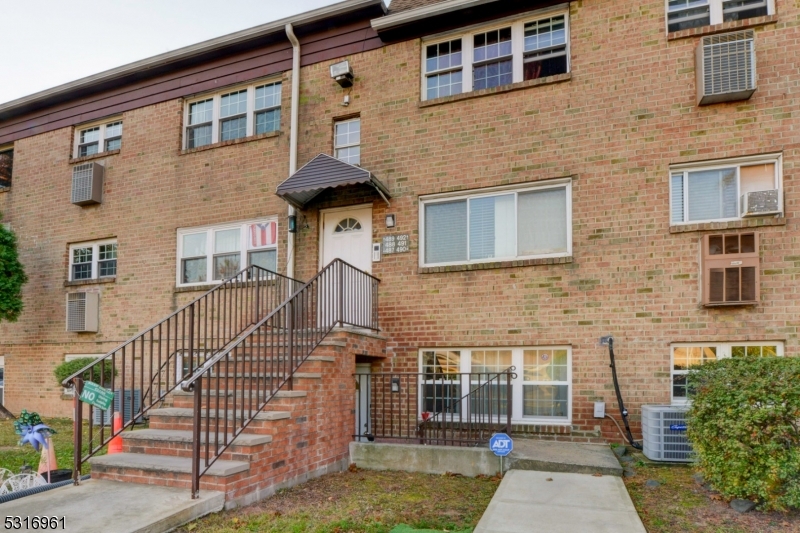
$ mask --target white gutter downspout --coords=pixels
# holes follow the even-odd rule
[[[292,75],[291,82],[292,86],[291,103],[290,148],[289,176],[293,175],[297,169],[298,122],[299,114],[300,61],[300,44],[294,33],[292,24],[288,22],[285,26],[286,34],[293,47]],[[294,278],[295,266],[295,233],[288,233],[287,250],[287,264],[286,275],[291,278]],[[291,205],[288,206],[288,216],[296,216],[296,209]]]

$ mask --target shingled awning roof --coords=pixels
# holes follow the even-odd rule
[[[326,154],[319,154],[278,186],[276,194],[294,206],[303,209],[317,196],[327,189],[348,185],[369,184],[388,202],[390,195],[387,188],[370,172],[362,168],[346,163]]]

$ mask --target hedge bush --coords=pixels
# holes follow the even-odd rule
[[[759,503],[759,508],[766,510],[800,509],[800,358],[780,357],[746,357],[720,360],[703,365],[689,373],[688,384],[693,393],[691,406],[687,416],[687,433],[698,459],[698,467],[707,482],[725,497],[748,499]]]
[[[58,383],[58,387],[62,387],[63,380],[96,361],[96,358],[88,357],[80,358],[65,362],[57,366],[54,370],[54,375]],[[104,368],[105,379],[104,383],[108,386],[112,377],[117,375],[117,370],[113,369],[111,360],[106,360],[102,365],[97,365],[83,373],[83,381],[92,381],[99,384],[101,383],[101,366]]]

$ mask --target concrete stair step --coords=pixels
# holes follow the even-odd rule
[[[229,373],[222,372],[218,374],[214,373],[211,377],[230,378],[268,378],[270,379],[275,378],[282,379],[286,376],[284,374],[261,372],[252,373],[248,372],[238,373]],[[294,379],[322,379],[322,373],[307,372],[296,372],[292,375]]]
[[[149,411],[152,423],[154,417],[177,418],[193,419],[194,413],[193,408],[182,408],[173,407],[167,408],[153,409]],[[260,421],[274,421],[290,418],[290,413],[283,411],[263,411],[254,415],[254,419]],[[231,410],[219,412],[212,410],[212,415],[222,414],[224,418],[231,420],[240,419],[241,410],[235,411]],[[204,418],[206,415],[206,410],[202,408],[201,413]],[[245,416],[249,416],[246,409]],[[218,416],[211,416],[212,419]]]
[[[160,455],[153,455],[130,453],[118,453],[101,456],[96,456],[89,459],[93,474],[105,472],[112,470],[138,470],[152,475],[167,474],[185,474],[190,477],[192,470],[192,463],[191,458]],[[229,461],[220,459],[214,463],[203,477],[226,477],[235,475],[250,470],[250,463],[243,461]]]
[[[189,430],[142,429],[142,430],[122,432],[122,437],[125,442],[134,445],[142,443],[184,443],[191,444],[193,441],[193,432]],[[272,442],[272,436],[268,435],[263,435],[243,433],[234,438],[233,435],[228,435],[228,442],[232,442],[232,446],[238,446],[249,447],[268,444]],[[202,444],[206,442],[206,436],[205,431],[201,431],[200,439]],[[215,444],[215,434],[210,434],[210,443]],[[224,437],[220,434],[220,443]]]

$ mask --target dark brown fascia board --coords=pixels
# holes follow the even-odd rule
[[[561,4],[568,5],[571,0],[449,0],[444,2],[417,8],[373,19],[370,23],[384,43],[392,43],[426,36],[492,20]]]
[[[0,105],[0,120],[11,117],[31,109],[45,107],[49,104],[70,99],[96,87],[106,88],[116,80],[124,81],[133,77],[137,78],[146,77],[148,72],[158,72],[167,66],[204,56],[213,55],[227,49],[234,49],[251,41],[261,42],[276,34],[285,34],[285,27],[287,23],[306,30],[306,26],[316,29],[323,25],[326,19],[350,14],[363,9],[376,8],[382,13],[387,13],[387,8],[383,0],[345,0],[338,3],[205,41],[138,61],[83,78],[23,97]],[[301,31],[304,35],[309,32]]]

